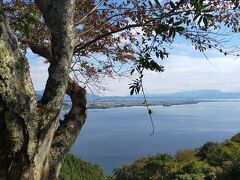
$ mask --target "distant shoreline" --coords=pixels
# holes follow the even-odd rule
[[[103,100],[105,101],[97,101],[88,104],[88,109],[104,109],[113,108],[128,107],[140,106],[139,107],[145,106],[144,101],[145,100],[123,100],[119,101],[117,100],[109,101]],[[153,100],[148,100],[148,105],[151,106],[166,106],[181,105],[192,104],[196,104],[200,102],[198,101],[175,101],[169,102],[171,101]]]
[[[144,104],[144,100],[134,100],[130,99],[132,100],[102,100],[90,101],[87,106],[88,106],[88,109],[107,109],[112,108],[131,107],[141,107],[145,106]],[[186,100],[179,99],[175,100],[169,100],[163,99],[165,100],[155,99],[150,99],[146,101],[148,101],[148,105],[151,106],[161,106],[166,107],[170,106],[181,105],[196,104],[204,102],[240,102],[240,99],[210,99]],[[71,107],[70,103],[71,105],[70,101],[65,101],[64,104],[65,107],[69,108]]]

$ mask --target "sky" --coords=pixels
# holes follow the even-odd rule
[[[208,61],[203,54],[195,50],[191,45],[184,42],[175,42],[168,58],[164,60],[157,60],[165,67],[165,71],[162,73],[153,72],[149,71],[145,71],[143,82],[145,91],[148,94],[165,94],[186,91],[190,91],[206,89],[213,90],[218,90],[226,92],[240,92],[240,58],[233,57],[224,55],[214,51],[207,51]],[[40,57],[29,52],[27,54],[30,64],[30,70],[35,90],[43,90],[48,76],[47,70],[48,64],[43,63],[44,60]],[[114,79],[108,78],[104,79],[104,84],[108,90],[100,92],[101,94],[106,96],[115,95],[122,96],[129,95],[129,85],[136,76],[132,76],[130,77],[115,77]]]

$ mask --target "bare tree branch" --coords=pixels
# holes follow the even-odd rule
[[[82,45],[80,45],[80,44],[75,47],[74,52],[78,52],[95,43],[99,40],[100,40],[106,37],[119,32],[130,29],[136,27],[150,26],[154,27],[155,26],[150,24],[144,23],[140,24],[134,24],[128,25],[124,27],[120,28],[116,30],[111,31],[98,36],[92,40]]]

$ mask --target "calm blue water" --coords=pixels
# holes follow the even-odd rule
[[[240,131],[240,102],[219,102],[215,103],[203,103],[188,105],[183,105],[164,107],[157,106],[152,108],[154,112],[153,116],[155,127],[155,134],[150,136],[152,130],[151,125],[146,108],[142,107],[136,107],[90,110],[88,112],[88,118],[80,134],[72,148],[71,152],[85,160],[98,164],[102,167],[107,175],[110,175],[113,169],[132,162],[138,158],[155,154],[159,152],[167,152],[174,155],[177,150],[198,147],[209,141],[221,141],[230,137]]]

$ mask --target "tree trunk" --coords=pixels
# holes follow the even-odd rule
[[[28,61],[22,54],[18,46],[17,38],[11,30],[0,4],[0,133],[0,179],[6,179],[15,180],[13,179],[34,180],[57,179],[59,173],[61,160],[63,159],[65,154],[69,151],[86,119],[86,91],[68,77],[74,45],[73,15],[74,9],[74,0],[61,0],[57,1],[41,0],[37,4],[45,19],[51,33],[51,41],[52,49],[48,52],[50,65],[49,70],[49,76],[42,100],[38,102],[35,94],[30,75]],[[69,113],[65,117],[60,125],[58,124],[64,93],[66,93],[71,97],[72,103],[72,107]],[[55,21],[56,16],[58,20]]]

